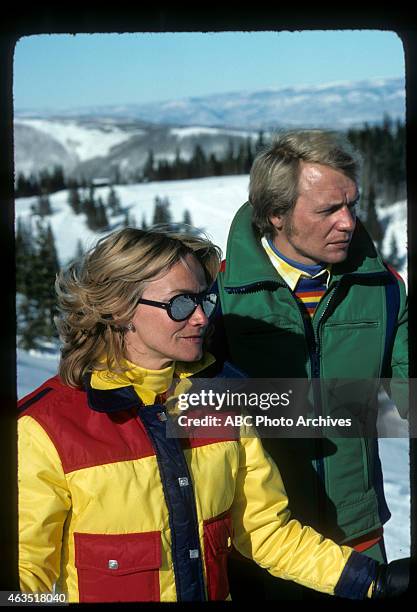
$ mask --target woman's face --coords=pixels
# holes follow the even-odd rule
[[[203,338],[209,322],[200,305],[196,309],[188,320],[177,322],[172,320],[164,309],[145,304],[139,304],[132,320],[135,330],[126,332],[126,342],[128,359],[135,364],[148,369],[161,369],[168,366],[173,361],[195,361],[201,359],[203,352]],[[167,302],[176,295],[186,293],[199,293],[207,289],[207,284],[202,266],[194,256],[190,254],[176,264],[163,276],[148,283],[141,297],[147,299],[162,302]]]

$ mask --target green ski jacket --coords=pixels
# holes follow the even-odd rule
[[[390,514],[384,497],[376,431],[378,396],[378,379],[405,379],[408,375],[407,297],[404,282],[386,267],[362,224],[358,221],[346,261],[332,267],[332,274],[328,289],[310,321],[304,317],[296,298],[270,262],[251,224],[252,208],[247,202],[238,211],[231,226],[227,246],[226,261],[218,278],[222,317],[229,359],[252,378],[300,378],[317,379],[319,389],[328,379],[369,379],[368,392],[355,398],[360,414],[359,422],[367,423],[367,433],[374,428],[375,436],[364,436],[358,430],[358,437],[318,438],[263,438],[264,446],[279,466],[288,494],[290,507],[294,517],[341,543],[356,539],[381,527],[389,518]],[[314,414],[324,416],[331,414],[332,406],[320,390],[313,395]],[[398,407],[404,419],[407,415],[404,403]]]

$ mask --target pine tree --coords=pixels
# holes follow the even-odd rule
[[[142,215],[141,229],[146,230],[148,229],[148,226],[146,220],[145,214]]]
[[[56,311],[54,286],[55,278],[59,265],[53,234],[50,225],[45,225],[42,220],[38,220],[34,239],[30,242],[30,250],[26,249],[26,279],[19,287],[24,290],[18,305],[18,333],[20,340],[19,344],[23,349],[37,348],[42,340],[57,336],[53,318]],[[20,237],[23,229],[19,228]]]
[[[260,151],[265,145],[264,131],[262,130],[260,130],[258,134],[258,138],[255,145],[255,151],[256,153]]]
[[[109,224],[107,216],[105,207],[101,198],[99,197],[95,206],[96,213],[95,216],[96,229],[100,230],[108,228]]]
[[[124,227],[128,227],[135,228],[136,226],[136,220],[134,216],[127,210],[125,210],[124,217],[124,221],[123,225]]]
[[[52,210],[48,193],[42,193],[38,198],[36,210],[36,214],[37,214],[41,217],[52,214]]]
[[[192,224],[192,220],[191,215],[188,209],[185,209],[184,211],[183,220],[183,224],[191,226]]]
[[[387,258],[388,263],[390,263],[394,268],[398,270],[402,266],[402,262],[400,257],[399,254],[397,241],[396,237],[394,233],[392,233],[392,235],[390,243],[390,252]]]
[[[207,175],[207,162],[206,157],[202,148],[198,143],[194,149],[193,155],[190,161],[191,178],[196,178],[203,177]]]
[[[34,254],[34,249],[32,235],[30,229],[23,219],[20,216],[17,221],[15,244],[16,279],[16,292],[26,295],[30,294],[31,290],[31,269],[33,264]]]
[[[367,229],[373,240],[376,244],[377,248],[381,246],[384,234],[383,228],[378,218],[376,210],[375,195],[375,191],[372,185],[369,190],[367,201],[368,201],[367,212],[365,222],[366,229]]]
[[[155,177],[154,164],[154,157],[153,152],[154,151],[150,150],[148,152],[148,156],[143,168],[143,175],[145,180],[149,181],[153,181]]]
[[[76,215],[80,214],[82,207],[81,201],[79,193],[77,186],[72,185],[69,190],[68,195],[68,202],[71,207],[73,211]]]
[[[121,210],[121,207],[120,200],[113,185],[110,188],[107,199],[107,204],[113,216],[114,215],[120,214]]]
[[[161,199],[157,195],[155,198],[155,204],[153,218],[152,223],[153,225],[160,224],[170,224],[172,220],[171,213],[169,209],[170,205],[168,198]]]
[[[53,235],[50,224],[46,225],[38,223],[36,243],[37,243],[37,250],[38,268],[36,274],[37,285],[36,296],[38,303],[39,317],[44,320],[44,334],[46,337],[55,336],[56,334],[53,318],[56,313],[56,301],[54,289],[54,283],[56,275],[59,269],[59,263]]]
[[[74,259],[81,259],[84,255],[84,249],[83,244],[80,238],[78,238],[76,245],[76,247]]]
[[[28,298],[25,294],[18,307],[18,322],[17,331],[19,339],[19,346],[25,350],[27,350],[39,348],[39,340],[44,334],[44,329],[42,319],[39,315],[37,300]]]

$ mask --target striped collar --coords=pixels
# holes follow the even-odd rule
[[[272,248],[267,238],[264,236],[261,240],[261,244],[268,256],[270,261],[276,270],[292,291],[294,291],[301,277],[311,278],[315,278],[319,276],[324,272],[321,269],[317,274],[313,275],[309,274],[307,271],[296,268],[279,256],[275,249]],[[331,275],[331,265],[328,265],[326,269],[327,273],[327,278],[324,284],[328,287]]]

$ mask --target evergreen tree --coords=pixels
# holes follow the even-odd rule
[[[83,244],[80,238],[78,238],[76,245],[75,255],[74,259],[81,259],[84,255],[84,249]]]
[[[112,215],[116,215],[121,213],[121,207],[120,200],[113,185],[110,188],[108,195],[107,201],[107,205],[111,211]]]
[[[234,155],[234,148],[233,143],[231,139],[229,139],[228,146],[227,150],[222,161],[222,175],[231,175],[236,174],[236,161]]]
[[[154,164],[154,155],[152,150],[149,150],[148,153],[147,159],[144,165],[143,170],[143,175],[145,180],[149,181],[153,181],[155,177]]]
[[[160,224],[170,224],[172,220],[171,213],[169,209],[170,205],[168,198],[164,198],[162,199],[157,196],[155,198],[155,204],[153,218],[152,223],[153,225]]]
[[[211,153],[208,160],[207,164],[208,172],[208,176],[221,176],[223,173],[222,162],[218,160],[215,154]]]
[[[192,225],[192,220],[191,215],[188,209],[185,209],[183,219],[183,224],[186,225]]]
[[[258,153],[265,145],[266,144],[263,130],[260,130],[258,134],[258,138],[255,145],[255,152]]]
[[[82,205],[79,193],[77,186],[73,185],[72,185],[69,190],[68,195],[68,202],[71,207],[73,211],[76,215],[80,214],[82,207]]]
[[[127,210],[126,209],[124,216],[124,227],[132,227],[132,228],[136,227],[136,220],[134,216]]]
[[[30,229],[20,216],[17,221],[15,244],[16,280],[16,291],[25,295],[31,294],[31,269],[33,268],[34,250],[32,235]]]
[[[393,232],[390,243],[390,252],[387,258],[387,262],[393,266],[397,271],[402,265],[402,261],[399,255],[398,246],[395,234]]]
[[[207,176],[207,162],[206,157],[202,148],[198,143],[194,149],[193,155],[190,161],[190,171],[191,175],[190,178],[195,178]]]
[[[39,315],[38,305],[36,299],[31,299],[25,295],[20,302],[17,313],[18,317],[18,324],[17,329],[19,340],[19,346],[25,350],[27,350],[39,348],[39,341],[44,333],[44,327],[42,319]]]
[[[35,236],[30,245],[29,251],[26,247],[26,279],[19,286],[23,294],[18,306],[18,333],[20,340],[19,344],[23,349],[37,348],[42,340],[57,336],[53,319],[56,312],[56,305],[54,287],[55,279],[59,266],[53,235],[50,225],[45,225],[42,220],[38,220]],[[19,235],[22,236],[22,228],[19,228]],[[23,251],[20,249],[19,259]],[[20,238],[18,243],[22,245]]]
[[[108,228],[109,224],[107,216],[105,207],[101,198],[99,197],[94,207],[95,209],[95,230],[102,230]]]
[[[44,320],[44,335],[48,337],[57,335],[54,324],[53,318],[56,313],[56,301],[54,289],[54,284],[56,275],[59,269],[59,263],[53,235],[50,224],[45,225],[38,223],[36,243],[38,264],[36,274],[37,287],[36,290],[36,296],[38,303],[39,316]]]
[[[52,214],[52,210],[48,193],[42,193],[38,198],[37,205],[35,209],[36,213],[37,214],[41,217]]]
[[[141,229],[146,230],[148,229],[148,226],[146,220],[145,214],[142,215]]]
[[[367,212],[365,221],[365,225],[373,240],[376,244],[377,248],[381,246],[384,234],[383,228],[380,222],[376,211],[375,194],[374,188],[371,186],[369,190],[367,201]]]

